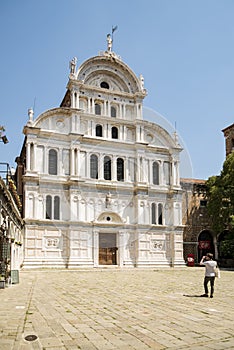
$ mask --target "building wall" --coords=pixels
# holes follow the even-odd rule
[[[218,259],[217,240],[216,234],[212,231],[211,226],[211,219],[208,214],[206,206],[207,205],[206,186],[206,180],[190,179],[181,179],[181,186],[183,190],[183,218],[184,232],[183,236],[184,248],[184,256],[185,262],[189,254],[193,254],[195,259],[195,263],[199,263],[202,256],[208,252],[212,252],[217,260]]]
[[[226,158],[234,149],[234,124],[233,124],[222,130],[224,134],[225,140]]]
[[[23,221],[21,217],[19,209],[13,197],[10,183],[11,179],[7,177],[5,182],[0,176],[0,275],[5,277],[6,280],[11,274],[11,270],[20,270],[23,262]]]
[[[47,111],[33,120],[33,112],[29,110],[29,120],[24,129],[25,142],[21,155],[25,155],[26,161],[23,178],[24,186],[25,254],[24,268],[43,267],[94,267],[111,264],[123,267],[179,266],[184,264],[183,255],[182,195],[179,179],[179,156],[181,149],[176,138],[156,124],[143,120],[142,111],[142,103],[146,93],[141,79],[136,77],[127,65],[113,52],[105,52],[84,62],[77,71],[72,69],[70,73],[67,92],[60,107]],[[19,164],[24,164],[24,159],[18,159]]]

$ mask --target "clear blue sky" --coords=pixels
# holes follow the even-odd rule
[[[27,109],[35,104],[35,117],[47,109],[58,107],[65,93],[69,70],[69,60],[74,56],[78,57],[78,64],[106,49],[106,36],[111,30],[112,26],[119,25],[114,35],[113,50],[128,64],[137,75],[143,74],[148,95],[143,105],[160,114],[168,125],[176,126],[184,147],[191,160],[191,166],[183,165],[180,176],[204,179],[220,173],[225,156],[225,146],[223,134],[221,130],[234,123],[234,0],[100,0],[22,0],[0,1],[0,34],[1,38],[0,75],[1,110],[0,123],[6,127],[9,144],[0,143],[0,161],[15,166],[15,157],[19,155],[23,141],[22,130],[27,121]]]

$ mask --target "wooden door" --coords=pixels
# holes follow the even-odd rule
[[[102,265],[116,265],[117,263],[117,256],[116,251],[117,253],[116,240],[116,234],[114,233],[100,233],[99,236],[99,264]]]

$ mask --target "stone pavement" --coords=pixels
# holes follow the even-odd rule
[[[197,297],[203,293],[203,285],[204,267],[187,267],[176,269],[154,269],[148,270],[130,269],[124,270],[111,268],[90,270],[48,270],[20,271],[20,283],[0,290],[1,305],[0,312],[0,350],[42,349],[57,350],[67,349],[100,350],[139,350],[152,349],[156,350],[169,349],[213,350],[234,349],[234,271],[221,271],[221,279],[215,280],[215,294],[213,299]],[[24,338],[30,335],[34,335],[38,338],[32,341]]]

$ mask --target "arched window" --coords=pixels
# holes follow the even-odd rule
[[[111,158],[107,156],[105,156],[104,159],[104,179],[107,180],[111,180]]]
[[[96,136],[102,137],[102,126],[98,124],[97,126],[96,124]]]
[[[152,203],[151,208],[151,219],[152,217],[151,223],[155,225],[156,223],[156,207],[155,203]]]
[[[124,160],[121,158],[117,158],[117,181],[124,181]]]
[[[161,203],[159,203],[158,206],[158,225],[162,225],[163,223],[163,207]]]
[[[59,196],[55,196],[54,199],[54,218],[55,220],[59,220],[60,218],[60,200]]]
[[[49,162],[48,167],[50,176],[51,175],[57,175],[57,151],[53,149],[52,148],[49,152]]]
[[[212,232],[206,229],[199,234],[198,239],[198,258],[199,260],[205,255],[209,252],[215,255],[215,251],[213,237]]]
[[[118,139],[118,128],[116,127],[112,127],[111,131],[112,135],[113,140],[114,139]]]
[[[96,103],[95,104],[95,114],[97,115],[101,115],[101,108],[100,104]]]
[[[100,87],[102,88],[109,89],[109,84],[107,82],[103,81],[102,83],[101,81]]]
[[[90,176],[91,178],[98,179],[98,158],[95,154],[91,155],[90,160]]]
[[[51,195],[47,195],[46,198],[46,219],[52,219],[59,220],[60,218],[60,198],[59,196],[55,196],[52,202],[52,197]]]
[[[153,184],[158,185],[159,185],[159,166],[157,162],[154,162],[153,165]]]
[[[116,117],[116,108],[113,106],[111,106],[111,117]]]
[[[52,219],[52,197],[49,195],[47,195],[46,198],[46,219]]]

